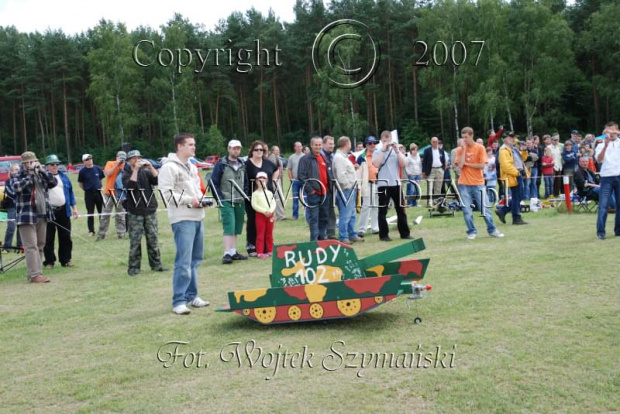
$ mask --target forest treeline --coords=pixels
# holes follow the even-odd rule
[[[13,27],[0,27],[0,154],[18,154],[27,149],[43,154],[58,153],[66,162],[76,162],[83,151],[108,160],[125,141],[154,157],[171,151],[171,136],[180,130],[196,133],[199,156],[224,152],[227,139],[237,138],[245,144],[259,138],[288,150],[296,139],[305,142],[313,135],[347,135],[357,140],[385,129],[398,129],[403,141],[424,144],[435,134],[452,145],[461,126],[472,125],[479,137],[500,124],[519,133],[599,132],[606,121],[620,118],[620,34],[620,2],[612,0],[579,0],[569,7],[564,0],[437,0],[334,0],[327,6],[320,0],[298,0],[294,7],[295,21],[283,24],[272,12],[265,15],[253,9],[243,13],[233,13],[210,30],[180,14],[158,27],[141,27],[129,32],[123,23],[104,20],[84,33],[69,35],[57,30],[22,34]],[[335,25],[315,52],[331,53],[325,45],[334,44],[329,64],[318,74],[313,63],[313,45],[318,34],[331,22],[352,18],[368,27]],[[350,82],[360,81],[376,58],[369,49],[369,36],[379,54],[374,75],[354,88],[339,87],[332,82],[343,69],[362,68],[361,73],[345,75]],[[360,34],[359,38],[346,37],[347,31]]]

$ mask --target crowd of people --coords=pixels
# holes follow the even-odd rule
[[[476,138],[472,128],[463,128],[456,147],[449,154],[436,136],[421,156],[416,142],[409,145],[409,152],[385,130],[377,138],[370,136],[354,149],[350,137],[311,137],[309,148],[296,141],[285,171],[278,147],[269,148],[264,141],[251,142],[246,161],[241,157],[242,145],[237,139],[229,141],[226,155],[219,160],[208,179],[204,180],[190,159],[196,152],[195,137],[186,133],[174,136],[174,152],[163,159],[161,169],[157,169],[136,150],[117,152],[115,160],[108,161],[103,169],[95,165],[90,154],[83,154],[84,167],[79,173],[77,181],[84,192],[89,237],[97,234],[97,242],[106,238],[111,216],[115,209],[117,237],[123,239],[128,232],[130,247],[127,273],[131,276],[139,275],[141,267],[141,239],[146,238],[148,261],[152,271],[165,272],[159,249],[156,187],[164,194],[170,193],[177,202],[166,205],[177,251],[174,263],[172,308],[175,314],[189,314],[189,306],[203,307],[209,304],[198,296],[197,269],[203,259],[206,181],[218,205],[223,231],[222,263],[227,265],[253,257],[264,259],[273,256],[275,223],[286,220],[282,176],[286,173],[292,185],[292,221],[303,217],[308,224],[310,241],[337,239],[344,243],[362,243],[369,231],[381,241],[391,241],[387,217],[389,207],[395,210],[398,235],[401,239],[412,239],[405,209],[422,204],[432,207],[436,197],[444,196],[455,183],[469,240],[477,238],[473,209],[481,211],[490,237],[505,237],[493,223],[492,202],[499,201],[496,213],[503,224],[509,212],[514,225],[528,224],[521,218],[521,200],[540,197],[542,183],[545,187],[544,198],[558,197],[562,191],[562,176],[571,177],[569,185],[581,197],[598,201],[597,237],[604,240],[607,214],[620,208],[620,131],[616,123],[610,121],[599,138],[589,134],[583,140],[577,130],[561,145],[559,135],[532,136],[521,141],[512,133],[505,134],[500,147],[503,128],[490,132],[487,144]],[[53,268],[57,260],[64,267],[72,267],[71,219],[79,216],[71,181],[59,169],[60,159],[52,153],[41,166],[34,152],[24,152],[20,164],[12,166],[3,204],[9,218],[3,249],[10,248],[17,227],[17,245],[23,244],[30,283],[45,283],[51,281],[42,271]],[[237,239],[246,224],[245,255],[237,250]],[[620,219],[616,214],[614,233],[620,237]],[[95,232],[95,208],[100,213],[99,230]],[[423,179],[428,183],[426,194],[422,194],[420,183]],[[57,233],[58,237],[58,258],[54,246]]]

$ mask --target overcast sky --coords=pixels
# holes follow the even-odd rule
[[[282,21],[292,22],[294,18],[293,8],[296,0],[265,1],[261,0],[169,0],[163,1],[105,0],[0,0],[0,26],[14,26],[21,32],[44,32],[47,28],[60,29],[67,34],[76,34],[96,26],[101,18],[124,23],[130,31],[141,25],[146,25],[156,28],[170,20],[176,11],[193,23],[204,25],[206,29],[212,30],[220,19],[226,19],[233,11],[239,11],[244,13],[252,7],[266,15],[270,7]]]

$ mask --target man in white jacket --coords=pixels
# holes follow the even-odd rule
[[[360,184],[361,205],[360,218],[357,224],[357,229],[358,237],[364,238],[370,217],[371,231],[374,235],[379,233],[377,199],[376,190],[377,168],[372,165],[372,156],[375,151],[376,144],[379,142],[374,136],[370,136],[365,139],[366,148],[357,156],[357,163],[360,167],[358,168],[357,173]]]
[[[173,296],[172,301],[173,313],[181,315],[190,314],[190,309],[186,306],[203,307],[210,304],[202,299],[198,295],[197,269],[203,259],[203,220],[205,215],[201,200],[203,196],[200,183],[201,179],[195,166],[188,159],[195,156],[196,147],[193,135],[186,133],[181,133],[174,136],[174,144],[176,153],[170,153],[159,172],[159,188],[163,197],[168,200],[168,215],[173,231],[176,250],[173,279]]]
[[[339,185],[334,189],[334,193],[339,212],[339,221],[338,225],[339,231],[339,240],[345,243],[361,241],[355,229],[356,219],[356,202],[357,180],[356,172],[353,163],[349,160],[348,155],[351,148],[351,142],[348,137],[344,136],[339,138],[337,145],[338,148],[333,159],[332,169],[335,181]]]

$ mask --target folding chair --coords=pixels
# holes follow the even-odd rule
[[[576,212],[583,212],[596,213],[598,209],[598,200],[589,199],[585,196],[578,198],[574,204]]]

